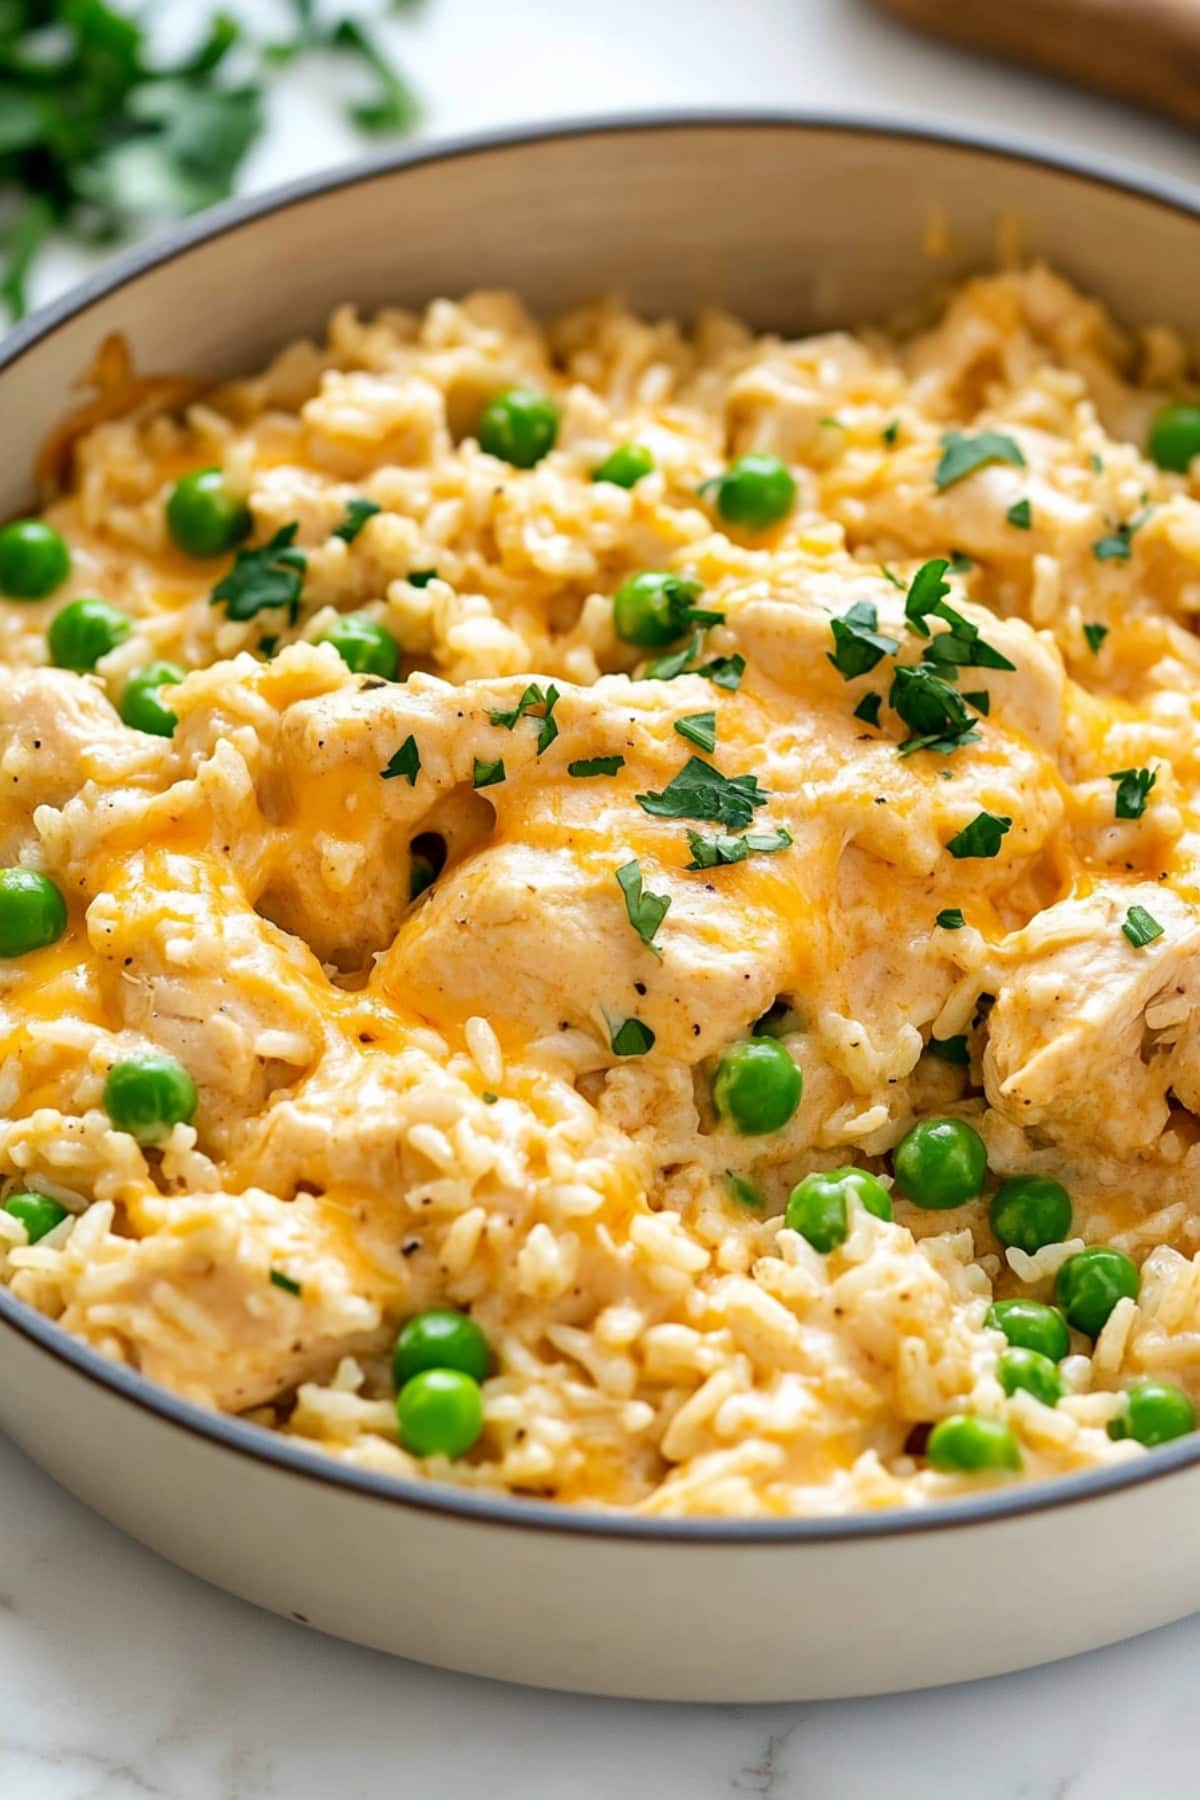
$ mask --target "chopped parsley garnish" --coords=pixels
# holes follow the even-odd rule
[[[853,716],[873,726],[878,726],[880,721],[880,711],[882,703],[882,695],[876,692],[869,692],[863,698],[855,709]]]
[[[636,795],[638,804],[651,816],[675,819],[686,818],[716,822],[737,831],[750,825],[754,810],[769,798],[768,791],[759,787],[756,776],[746,775],[730,778],[699,757],[693,755],[663,791]]]
[[[716,716],[714,710],[681,717],[674,722],[674,730],[681,736],[703,750],[710,753],[715,749],[716,739]]]
[[[1088,623],[1083,625],[1083,634],[1089,649],[1093,654],[1097,654],[1103,642],[1109,633],[1109,627],[1099,623]]]
[[[1121,927],[1123,933],[1135,948],[1143,947],[1163,935],[1163,928],[1144,907],[1136,905],[1129,908]]]
[[[843,422],[835,416],[827,415],[820,418],[818,421],[819,426],[840,429],[845,429]]]
[[[1093,472],[1097,474],[1103,472],[1104,468],[1103,460],[1100,455],[1096,453],[1092,453],[1089,458],[1089,463]]]
[[[1113,532],[1095,541],[1092,546],[1094,555],[1098,561],[1123,561],[1131,559],[1131,539],[1149,517],[1152,510],[1148,508],[1132,519],[1116,526]]]
[[[895,447],[898,440],[900,429],[900,423],[899,419],[893,419],[883,430],[881,434],[883,442],[890,448]]]
[[[1028,530],[1032,527],[1032,511],[1031,502],[1027,497],[1013,504],[1007,511],[1005,516],[1008,523],[1019,529]]]
[[[1016,442],[1008,435],[1000,432],[986,431],[972,438],[956,431],[947,431],[942,438],[943,453],[935,472],[935,484],[939,493],[987,465],[1001,462],[1020,467],[1026,467],[1024,456]]]
[[[662,950],[652,942],[671,905],[671,895],[655,895],[644,888],[640,864],[636,858],[615,871],[615,876],[623,894],[629,921],[645,945],[661,958]]]
[[[846,681],[868,672],[878,664],[884,656],[894,654],[899,648],[898,640],[878,632],[878,614],[875,605],[867,601],[859,601],[852,604],[844,616],[832,619],[830,624],[835,646],[834,650],[826,653],[828,659]]]
[[[756,1185],[746,1177],[736,1172],[726,1170],[724,1177],[729,1194],[738,1204],[760,1211],[765,1204],[764,1196]]]
[[[988,690],[973,690],[963,692],[963,699],[983,716],[988,716],[990,712],[990,694]]]
[[[949,853],[957,859],[994,857],[998,854],[1002,840],[1011,828],[1012,820],[1005,816],[982,811],[972,821],[949,840],[946,846]]]
[[[475,757],[473,765],[473,787],[480,789],[504,782],[507,776],[503,759],[488,760]]]
[[[965,924],[964,914],[960,908],[948,908],[939,912],[935,922],[938,926],[946,930],[957,930],[963,928]]]
[[[654,1046],[655,1034],[651,1028],[636,1018],[626,1018],[616,1030],[611,1031],[611,1047],[614,1054],[621,1057],[644,1055]]]
[[[930,1054],[948,1063],[968,1067],[970,1060],[966,1035],[960,1034],[944,1039],[930,1038],[925,1047]]]
[[[620,754],[609,756],[601,756],[589,759],[580,759],[569,762],[567,772],[570,777],[580,779],[615,775],[624,764],[626,759]]]
[[[269,1280],[272,1285],[294,1296],[300,1296],[302,1292],[301,1284],[279,1270],[272,1268],[269,1272]]]
[[[305,553],[293,547],[299,527],[295,521],[285,525],[264,545],[257,549],[238,551],[232,568],[212,590],[210,604],[225,606],[228,619],[240,622],[248,620],[264,610],[286,608],[293,623],[298,613],[301,588],[307,561]]]
[[[489,1090],[483,1090],[480,1095],[482,1102],[488,1105],[493,1105],[498,1103],[499,1097],[496,1093]]]
[[[644,670],[642,679],[670,680],[687,671],[689,665],[700,655],[703,638],[702,631],[697,631],[687,645],[681,649],[668,653],[651,661]]]
[[[347,502],[344,519],[334,530],[332,534],[349,544],[356,538],[369,518],[379,513],[382,509],[378,504],[368,498],[354,498]]]
[[[953,551],[948,566],[950,574],[963,574],[972,571],[975,566],[973,559],[961,552]]]
[[[699,832],[689,829],[687,835],[693,859],[687,866],[689,870],[699,870],[741,862],[753,854],[769,854],[788,848],[794,843],[790,833],[784,826],[770,831],[746,834],[741,836],[719,835],[708,840]]]
[[[979,628],[965,618],[945,601],[939,601],[933,612],[950,625],[951,629],[934,637],[922,650],[924,661],[943,666],[983,667],[1013,672],[1016,666],[1005,656],[980,638]]]
[[[1134,820],[1140,819],[1144,814],[1149,794],[1156,785],[1157,772],[1144,768],[1134,769],[1130,768],[1110,774],[1109,779],[1118,785],[1115,800],[1115,817],[1119,819]]]
[[[429,568],[410,571],[405,578],[410,586],[420,589],[427,587],[432,580],[437,579],[437,568]]]
[[[879,567],[881,575],[896,589],[901,592],[905,591],[903,583],[887,565],[881,563]]]
[[[488,712],[491,724],[513,731],[524,716],[536,707],[544,708],[540,717],[536,752],[539,757],[558,735],[558,727],[552,716],[554,708],[561,696],[553,683],[544,690],[534,682],[526,687],[515,708]]]
[[[735,691],[740,687],[746,664],[745,659],[740,653],[723,657],[718,657],[698,666],[693,672],[708,679],[715,685],[728,691]]]
[[[414,736],[410,735],[393,755],[384,769],[380,772],[383,779],[406,778],[411,786],[415,787],[421,764],[420,753]]]
[[[906,755],[927,748],[947,755],[961,746],[978,740],[974,717],[959,694],[924,663],[915,667],[897,666],[889,696],[889,703],[914,734],[899,747],[899,754]]]
[[[933,559],[925,563],[917,570],[906,593],[905,606],[906,621],[911,629],[922,637],[930,637],[930,631],[925,621],[927,615],[936,611],[951,590],[944,579],[949,566],[947,559]]]

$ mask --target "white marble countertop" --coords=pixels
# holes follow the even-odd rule
[[[434,1793],[452,1800],[486,1791],[490,1800],[717,1800],[735,1795],[809,1800],[1174,1800],[1197,1789],[1194,1684],[1200,1668],[1200,1617],[1127,1645],[1026,1675],[896,1699],[814,1705],[699,1709],[583,1700],[444,1675],[322,1638],[258,1612],[172,1569],[91,1515],[0,1441],[0,1798],[7,1800],[358,1800]],[[429,130],[451,132],[518,121],[662,106],[811,106],[1018,134],[1194,181],[1200,176],[1200,145],[1169,126],[1037,80],[935,49],[885,23],[861,0],[429,0],[391,30],[429,104]],[[247,185],[260,185],[353,154],[359,145],[322,104],[317,70],[291,76],[279,94],[269,140],[254,154]],[[49,261],[39,298],[85,266],[65,251]]]

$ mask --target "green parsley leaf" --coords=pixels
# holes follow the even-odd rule
[[[927,615],[937,609],[950,590],[944,578],[949,565],[947,559],[933,559],[923,564],[917,571],[907,591],[905,602],[906,621],[912,631],[923,637],[930,637],[930,631],[925,621]]]
[[[655,1034],[651,1028],[636,1018],[626,1018],[611,1035],[611,1047],[614,1054],[621,1057],[644,1055],[654,1046]]]
[[[671,905],[671,895],[655,895],[644,888],[641,867],[636,858],[615,871],[615,876],[623,894],[629,921],[645,945],[661,958],[662,952],[653,940]]]
[[[723,657],[719,657],[697,667],[693,672],[704,677],[722,689],[729,691],[735,691],[740,687],[746,664],[745,658],[739,654]]]
[[[1113,532],[1094,542],[1092,547],[1094,555],[1098,561],[1128,561],[1132,554],[1131,539],[1151,515],[1153,508],[1147,508],[1131,520],[1117,525]]]
[[[497,1094],[489,1090],[483,1090],[480,1095],[481,1100],[488,1105],[493,1105],[498,1103],[499,1097]]]
[[[421,109],[414,93],[399,71],[390,61],[361,22],[350,18],[342,18],[334,27],[328,39],[330,46],[355,58],[371,78],[374,90],[370,98],[349,108],[350,117],[361,130],[373,134],[409,131],[420,121]]]
[[[829,415],[821,417],[818,421],[818,425],[822,427],[841,429],[845,429],[843,422],[835,416]]]
[[[674,731],[703,750],[710,753],[715,749],[716,737],[716,716],[714,710],[681,717],[674,722]]]
[[[765,1199],[759,1188],[746,1177],[736,1172],[726,1170],[724,1177],[729,1194],[738,1204],[760,1211],[765,1205]]]
[[[506,778],[504,759],[487,760],[476,757],[473,764],[473,785],[477,790],[504,782]]]
[[[949,840],[945,848],[955,859],[978,858],[991,858],[998,854],[1002,840],[1011,828],[1012,820],[1005,816],[982,811],[972,821]]]
[[[950,631],[939,634],[923,647],[922,655],[924,660],[943,667],[954,666],[984,667],[1012,672],[1016,667],[1010,660],[983,640],[977,627],[943,600],[933,610],[935,615],[950,625]]]
[[[964,700],[983,716],[988,716],[990,712],[990,694],[988,690],[975,690],[973,691],[965,691],[962,696]]]
[[[436,567],[410,571],[405,578],[410,586],[420,589],[426,588],[432,581],[438,578]]]
[[[278,1269],[271,1268],[269,1272],[269,1280],[272,1285],[294,1296],[300,1296],[302,1292],[301,1284]]]
[[[1001,462],[1025,468],[1025,459],[1019,447],[1011,437],[1001,432],[986,431],[972,438],[956,431],[947,431],[942,438],[943,453],[935,472],[935,484],[939,493],[987,465]]]
[[[962,910],[957,908],[949,908],[941,911],[937,914],[935,924],[945,930],[957,930],[964,927],[965,921]]]
[[[1097,654],[1103,642],[1109,633],[1109,626],[1097,623],[1083,624],[1083,633],[1089,649],[1093,654]]]
[[[690,870],[700,870],[739,862],[756,853],[767,854],[777,852],[789,847],[794,843],[790,833],[784,826],[767,832],[751,833],[740,836],[719,835],[706,840],[700,832],[689,829],[687,835],[693,859],[686,867]]]
[[[873,726],[878,726],[880,722],[880,711],[882,703],[882,695],[876,692],[868,692],[854,710],[853,716]]]
[[[307,563],[305,553],[293,547],[299,524],[292,522],[280,528],[266,544],[257,549],[238,550],[232,568],[212,590],[210,605],[225,605],[229,620],[246,621],[265,609],[286,608],[293,623],[298,615],[302,582]]]
[[[494,725],[513,731],[522,718],[536,707],[544,708],[540,717],[536,752],[539,757],[558,735],[558,727],[552,715],[560,695],[553,683],[544,690],[536,683],[531,683],[524,690],[516,707],[510,710],[489,711],[490,722]]]
[[[878,619],[877,608],[869,601],[857,601],[850,607],[845,615],[831,620],[830,625],[836,649],[826,653],[828,659],[846,681],[868,672],[878,664],[884,656],[894,654],[899,648],[899,641],[877,631]]]
[[[1092,453],[1089,458],[1089,463],[1093,472],[1098,474],[1104,471],[1104,461],[1098,453]]]
[[[415,787],[421,764],[420,753],[414,736],[410,734],[391,758],[385,768],[380,772],[383,779],[402,777],[407,779],[411,787]]]
[[[681,649],[668,653],[648,663],[641,678],[645,680],[671,680],[688,671],[688,665],[699,656],[703,640],[703,631],[696,631],[688,645]]]
[[[883,430],[881,434],[883,441],[887,447],[894,448],[898,440],[900,429],[900,423],[899,419],[893,419]]]
[[[341,539],[347,543],[352,543],[358,535],[369,518],[379,513],[382,509],[377,503],[369,499],[360,497],[349,500],[346,505],[345,518],[334,530],[332,535]]]
[[[620,754],[609,756],[601,756],[589,759],[578,759],[568,763],[568,775],[573,778],[588,778],[615,775],[624,764],[626,759]]]
[[[948,566],[950,574],[963,574],[972,571],[975,566],[974,562],[970,557],[959,551],[953,551]]]
[[[1019,529],[1028,530],[1032,527],[1032,513],[1031,502],[1027,497],[1013,504],[1007,511],[1005,516],[1008,523]]]
[[[946,754],[962,744],[977,741],[974,717],[958,693],[924,664],[912,667],[902,665],[896,668],[888,702],[915,734],[899,747],[902,756],[920,749],[934,749]]]
[[[1136,948],[1144,947],[1163,935],[1163,928],[1145,908],[1136,905],[1129,908],[1121,927],[1122,931],[1132,945]]]
[[[904,584],[887,565],[881,563],[879,567],[881,575],[888,581],[891,586],[901,592],[905,591]]]
[[[1134,820],[1140,819],[1144,814],[1149,794],[1156,785],[1157,772],[1144,768],[1131,768],[1109,774],[1109,779],[1118,785],[1115,800],[1115,817],[1119,819]]]
[[[729,778],[699,757],[693,755],[663,791],[636,795],[638,803],[651,817],[686,818],[716,822],[737,831],[750,824],[754,810],[769,798],[769,791],[760,788],[756,776],[748,775]]]
[[[928,1053],[948,1063],[963,1066],[969,1066],[970,1059],[966,1035],[961,1034],[945,1039],[930,1038],[925,1047]]]

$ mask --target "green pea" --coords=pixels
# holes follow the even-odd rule
[[[226,488],[223,469],[210,467],[189,472],[176,483],[166,504],[166,518],[169,531],[176,545],[187,554],[196,558],[211,558],[227,553],[248,535],[253,525],[249,508]]]
[[[169,662],[159,661],[150,664],[131,675],[125,687],[120,704],[120,715],[126,726],[146,733],[166,737],[172,736],[178,722],[176,714],[162,701],[161,690],[166,686],[179,684],[184,678],[184,670]]]
[[[404,1385],[397,1399],[396,1410],[400,1441],[411,1454],[420,1457],[440,1455],[454,1460],[462,1456],[477,1442],[483,1427],[483,1404],[479,1385],[470,1375],[456,1369],[432,1368],[418,1373]]]
[[[783,1044],[768,1037],[743,1041],[731,1046],[720,1058],[713,1082],[713,1102],[720,1117],[742,1135],[761,1135],[782,1129],[796,1112],[803,1092],[803,1074]]]
[[[550,396],[537,389],[518,386],[503,391],[493,396],[483,409],[478,426],[478,442],[484,451],[518,468],[527,469],[536,465],[554,447],[559,427],[559,409]]]
[[[1150,457],[1161,468],[1186,475],[1192,461],[1200,452],[1200,405],[1173,402],[1159,409],[1151,422],[1147,446]]]
[[[16,867],[0,871],[0,958],[15,958],[55,943],[66,930],[68,917],[65,899],[56,884],[45,875],[31,869]]]
[[[1137,1298],[1140,1280],[1137,1268],[1127,1256],[1111,1247],[1095,1246],[1079,1252],[1066,1259],[1057,1273],[1055,1296],[1071,1325],[1092,1338],[1099,1335],[1118,1301],[1124,1297]]]
[[[1196,1426],[1196,1415],[1192,1401],[1182,1389],[1169,1384],[1147,1382],[1131,1387],[1123,1397],[1122,1411],[1108,1423],[1108,1435],[1115,1440],[1131,1438],[1146,1447],[1153,1447],[1192,1432]]]
[[[613,597],[613,623],[618,636],[625,642],[646,648],[662,648],[674,642],[686,628],[692,608],[701,591],[699,581],[667,571],[644,571],[626,579]]]
[[[400,1330],[393,1352],[393,1372],[397,1390],[421,1371],[439,1368],[457,1370],[482,1383],[488,1373],[491,1359],[488,1341],[479,1326],[466,1314],[449,1308],[434,1308],[411,1317]]]
[[[920,1121],[903,1137],[894,1154],[894,1171],[900,1187],[908,1198],[923,1209],[942,1210],[957,1207],[981,1194],[987,1171],[987,1151],[979,1134],[965,1121],[953,1118],[938,1118]]]
[[[1053,1178],[1038,1176],[1017,1176],[1004,1180],[991,1202],[989,1217],[993,1231],[1002,1245],[1017,1248],[1031,1255],[1046,1245],[1061,1242],[1069,1235],[1072,1215],[1071,1201],[1067,1190]]]
[[[176,1124],[192,1122],[198,1101],[196,1084],[186,1069],[174,1057],[155,1051],[145,1051],[115,1064],[109,1072],[103,1092],[103,1105],[113,1126],[135,1138],[142,1145],[152,1145],[166,1138]]]
[[[592,481],[609,483],[631,490],[643,477],[652,472],[655,466],[651,452],[642,445],[635,443],[627,443],[616,448],[592,473]]]
[[[0,591],[12,599],[33,600],[45,598],[66,579],[71,567],[70,552],[61,534],[40,519],[22,519],[10,523],[0,530]]]
[[[928,1461],[939,1471],[951,1473],[976,1472],[998,1469],[1017,1471],[1022,1465],[1017,1439],[1010,1426],[1001,1421],[969,1414],[956,1414],[941,1420],[930,1433],[927,1446]]]
[[[396,638],[383,626],[362,613],[351,613],[340,617],[318,641],[332,645],[348,668],[355,673],[374,675],[389,680],[394,679],[399,665],[399,648]]]
[[[791,511],[796,499],[796,483],[786,465],[773,454],[750,453],[735,459],[719,477],[703,486],[702,492],[711,492],[714,496],[717,510],[723,521],[753,530],[764,530],[778,523]]]
[[[996,1301],[989,1310],[984,1321],[986,1326],[1000,1330],[1011,1346],[1024,1348],[1038,1353],[1054,1362],[1061,1361],[1070,1351],[1070,1338],[1066,1321],[1059,1308],[1031,1299],[1017,1297]]]
[[[49,655],[54,666],[82,673],[91,671],[99,661],[129,636],[132,622],[126,613],[102,599],[89,597],[73,601],[60,610],[51,622],[47,635]]]
[[[1019,1389],[1029,1392],[1041,1403],[1050,1407],[1056,1406],[1065,1391],[1062,1378],[1054,1362],[1036,1350],[1018,1346],[1006,1349],[997,1360],[996,1374],[1005,1392],[1010,1397]]]
[[[16,1219],[25,1227],[28,1245],[36,1244],[68,1216],[67,1210],[51,1199],[43,1195],[29,1192],[19,1192],[11,1195],[4,1203],[3,1210]]]
[[[848,1201],[852,1198],[868,1212],[884,1221],[892,1219],[892,1208],[888,1192],[871,1172],[852,1166],[811,1173],[793,1188],[785,1212],[785,1225],[801,1235],[818,1251],[827,1253],[844,1242],[848,1232]]]

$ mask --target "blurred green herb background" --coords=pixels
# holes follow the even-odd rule
[[[371,18],[327,15],[316,0],[289,0],[287,31],[272,40],[250,35],[234,10],[187,9],[199,22],[193,45],[174,62],[157,61],[148,18],[91,0],[0,0],[0,311],[17,320],[26,310],[29,273],[50,235],[63,230],[90,244],[106,244],[203,208],[231,194],[242,161],[264,127],[266,98],[273,71],[311,53],[330,53],[353,65],[361,96],[345,104],[351,121],[366,134],[389,134],[410,131],[421,115],[415,94],[380,43]],[[388,11],[407,10],[420,0],[391,0]]]

